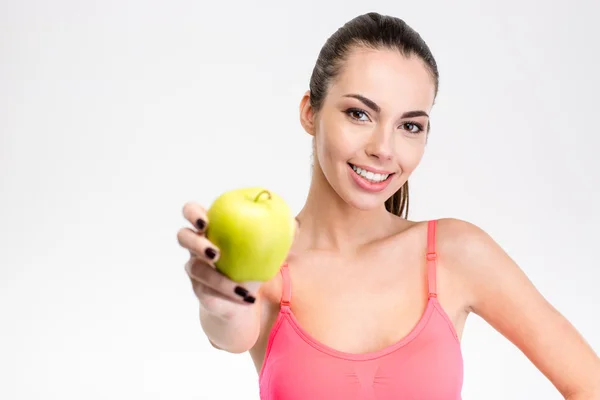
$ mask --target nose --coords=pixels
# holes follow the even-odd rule
[[[393,140],[393,136],[391,132],[387,132],[384,128],[380,127],[373,131],[365,148],[365,151],[368,156],[377,158],[381,160],[388,160],[392,159],[393,155],[393,151],[394,145]]]

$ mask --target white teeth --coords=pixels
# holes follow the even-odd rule
[[[364,178],[370,181],[377,182],[381,182],[385,180],[389,177],[389,174],[384,174],[374,173],[352,165],[352,169],[359,175]]]

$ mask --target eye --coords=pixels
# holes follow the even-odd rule
[[[361,122],[365,122],[370,121],[370,120],[367,113],[363,110],[355,108],[351,108],[345,111],[345,112],[348,116],[354,120]]]
[[[421,124],[414,122],[407,122],[403,124],[400,126],[404,128],[403,129],[407,130],[412,134],[418,134],[423,131],[423,128]]]

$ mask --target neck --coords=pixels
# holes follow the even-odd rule
[[[383,204],[379,208],[368,210],[360,210],[347,204],[335,191],[327,181],[319,167],[315,166],[310,188],[306,202],[297,217],[301,225],[300,232],[301,247],[308,249],[341,252],[354,251],[361,246],[389,235],[396,218],[386,210]]]

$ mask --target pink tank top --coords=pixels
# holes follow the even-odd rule
[[[283,290],[279,314],[268,339],[265,359],[259,375],[260,395],[261,400],[377,400],[381,399],[426,400],[460,400],[463,380],[463,362],[459,339],[451,321],[437,300],[436,281],[436,260],[435,239],[436,221],[428,221],[427,277],[429,290],[427,306],[422,316],[411,332],[398,342],[378,351],[359,354],[341,352],[319,342],[301,327],[290,308],[291,294],[291,284],[287,265],[282,266]]]

